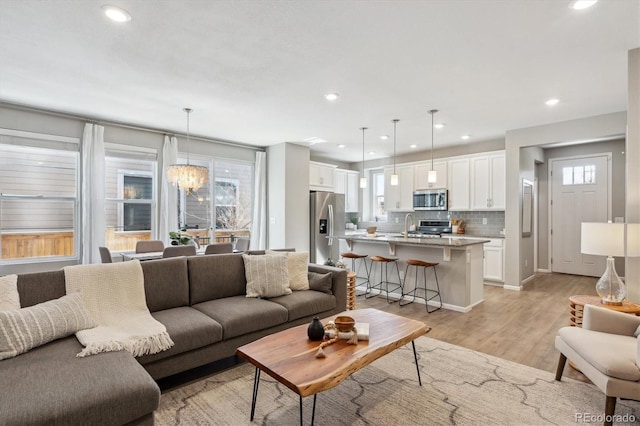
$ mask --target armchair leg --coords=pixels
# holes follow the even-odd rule
[[[605,416],[605,420],[603,424],[606,426],[611,426],[616,404],[617,398],[615,397],[610,396],[606,396]]]
[[[562,376],[567,359],[565,355],[561,353],[560,352],[560,356],[558,362],[555,378],[555,380],[560,381]],[[614,399],[614,403],[615,405],[615,401]]]

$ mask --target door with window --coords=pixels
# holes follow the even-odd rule
[[[551,207],[551,268],[553,272],[592,276],[600,276],[605,268],[605,260],[604,256],[583,255],[580,250],[581,222],[605,222],[611,217],[611,176],[610,172],[611,155],[601,155],[575,158],[550,160]]]

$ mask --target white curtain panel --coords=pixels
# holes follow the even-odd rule
[[[98,247],[105,245],[105,215],[104,210],[105,188],[105,160],[104,137],[104,127],[96,124],[85,124],[82,142],[82,211],[81,215],[82,227],[82,263],[101,263]]]
[[[161,183],[160,206],[160,214],[159,239],[163,241],[165,246],[170,245],[169,232],[178,230],[178,217],[177,206],[178,200],[176,187],[168,182],[167,174],[167,170],[169,166],[178,162],[178,142],[175,136],[171,137],[165,136],[164,139],[162,163],[163,161]]]
[[[250,248],[256,250],[266,249],[266,162],[266,152],[257,151],[256,156],[254,175],[254,193]]]

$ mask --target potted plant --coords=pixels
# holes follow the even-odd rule
[[[186,231],[186,229],[182,229],[178,232],[170,231],[169,234],[171,242],[171,245],[193,245],[198,246],[195,240]]]
[[[352,229],[357,230],[358,217],[353,217],[351,219],[350,217],[350,222],[351,222],[353,226]]]

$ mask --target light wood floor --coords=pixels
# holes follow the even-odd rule
[[[558,329],[569,324],[569,296],[577,294],[595,295],[595,285],[597,278],[558,274],[538,274],[535,279],[529,282],[522,291],[505,290],[500,287],[484,285],[484,301],[466,314],[443,309],[427,314],[424,303],[415,303],[401,307],[396,303],[388,304],[384,296],[378,296],[368,299],[358,295],[356,303],[357,308],[374,308],[423,321],[432,328],[428,336],[460,346],[550,372],[555,372],[559,355],[554,345],[555,336]],[[584,381],[588,381],[583,375],[566,365],[564,376]]]

